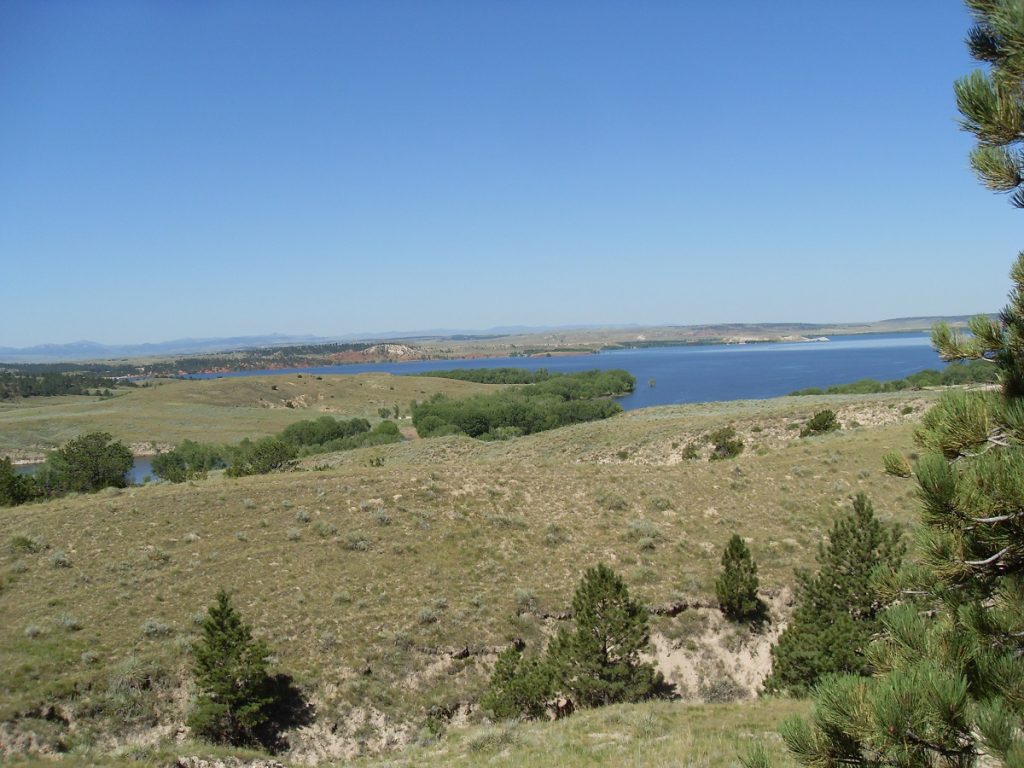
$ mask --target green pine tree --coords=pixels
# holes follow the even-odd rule
[[[560,687],[579,706],[597,706],[620,702],[632,702],[651,697],[664,682],[652,665],[640,661],[640,655],[649,645],[648,615],[645,608],[630,598],[626,584],[607,566],[601,564],[585,573],[573,599],[575,629],[571,632],[563,628],[552,642],[548,651]]]
[[[189,718],[188,724],[198,735],[211,741],[238,745],[258,743],[259,730],[269,719],[269,711],[274,702],[271,679],[267,672],[268,648],[264,642],[252,638],[251,631],[232,606],[228,594],[221,589],[202,624],[203,636],[194,649],[195,664],[194,669],[195,680],[199,693],[195,708]]]
[[[797,606],[789,624],[772,650],[772,672],[764,684],[768,692],[804,693],[826,675],[837,673],[865,674],[870,670],[861,653],[878,628],[879,594],[871,579],[872,573],[878,568],[892,571],[899,568],[905,549],[898,529],[884,524],[875,517],[872,505],[864,494],[858,494],[849,513],[836,520],[829,533],[829,544],[819,546],[817,574],[798,572]]]
[[[916,437],[925,452],[914,467],[921,500],[921,563],[891,583],[889,597],[896,604],[882,616],[883,633],[868,649],[867,657],[876,675],[871,678],[835,677],[818,686],[811,721],[795,720],[784,725],[783,736],[794,757],[807,766],[898,766],[902,768],[994,766],[1024,767],[1024,251],[1011,269],[1013,285],[1009,303],[997,321],[981,315],[970,322],[972,337],[963,337],[940,323],[933,332],[933,342],[946,360],[986,359],[998,368],[1001,393],[949,393],[928,413]],[[957,82],[956,93],[964,127],[979,139],[970,159],[982,182],[993,189],[1012,193],[1013,204],[1024,208],[1024,4],[1019,0],[967,0],[976,22],[967,39],[973,57],[991,66]],[[748,766],[766,766],[763,750],[745,761]]]
[[[715,585],[716,594],[721,610],[727,617],[737,620],[742,620],[756,617],[761,611],[761,604],[757,595],[759,584],[756,565],[746,544],[739,535],[734,534],[728,543],[721,560],[723,570]]]

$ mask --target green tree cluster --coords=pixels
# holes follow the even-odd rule
[[[235,446],[220,446],[197,443],[187,440],[171,451],[160,454],[153,461],[153,471],[159,478],[172,482],[178,482],[205,477],[210,470],[227,467],[227,476],[236,477],[267,473],[284,467],[296,457],[393,443],[402,440],[398,426],[393,421],[383,421],[372,427],[366,419],[338,420],[326,415],[313,420],[298,421],[288,426],[278,435],[254,441],[247,439]]]
[[[336,419],[328,415],[324,415],[313,420],[306,420],[293,423],[284,429],[280,435],[281,439],[298,447],[321,446],[332,441],[347,438],[371,431],[371,425],[366,419],[356,418],[349,420]]]
[[[553,373],[544,368],[533,370],[523,368],[505,367],[495,368],[474,368],[430,371],[414,374],[419,376],[467,381],[479,383],[512,385],[535,384],[563,374]]]
[[[835,521],[828,535],[828,545],[819,546],[817,573],[797,572],[797,604],[790,622],[772,649],[772,670],[764,685],[768,692],[805,693],[827,675],[838,673],[866,674],[871,670],[861,653],[879,627],[878,615],[882,607],[879,592],[871,577],[876,570],[891,573],[900,567],[905,548],[899,529],[882,523],[875,515],[873,507],[865,495],[857,494],[852,510]]]
[[[385,420],[378,423],[367,431],[359,431],[344,437],[338,437],[318,445],[305,446],[301,451],[301,455],[309,455],[326,452],[351,450],[359,448],[390,444],[400,442],[402,438],[399,428],[396,423],[390,420]]]
[[[131,470],[134,460],[131,450],[121,442],[115,441],[109,433],[95,432],[76,437],[48,455],[36,478],[39,487],[48,495],[59,495],[70,492],[89,493],[108,487],[124,488],[128,485],[127,473]]]
[[[413,423],[422,437],[462,434],[483,439],[499,439],[542,431],[572,424],[606,418],[621,412],[621,407],[607,397],[632,391],[636,380],[624,370],[592,371],[556,376],[536,384],[511,388],[491,394],[455,399],[439,394],[424,403],[414,403],[412,409]]]

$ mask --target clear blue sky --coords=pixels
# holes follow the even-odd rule
[[[974,181],[966,162],[971,137],[958,131],[951,82],[974,67],[962,43],[970,18],[957,0],[730,2],[179,2],[5,1],[0,15],[0,346],[90,339],[109,343],[282,332],[330,336],[365,331],[514,325],[870,320],[897,316],[992,311],[1003,305],[1024,215]]]

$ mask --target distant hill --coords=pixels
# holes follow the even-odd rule
[[[480,330],[458,329],[437,329],[346,334],[331,336],[273,334],[258,336],[187,338],[152,343],[108,345],[86,340],[63,344],[46,344],[20,348],[0,346],[0,362],[17,363],[41,363],[102,360],[206,354],[263,348],[326,344],[344,342],[376,342],[401,340],[407,342],[486,342],[499,339],[545,342],[551,341],[542,337],[547,334],[572,335],[582,341],[620,341],[625,338],[635,339],[640,334],[659,339],[719,338],[742,333],[773,335],[788,333],[850,333],[925,330],[941,319],[956,325],[964,325],[970,316],[962,316],[897,318],[863,323],[732,323],[652,326],[631,324],[610,325],[582,324],[555,326],[504,326]]]

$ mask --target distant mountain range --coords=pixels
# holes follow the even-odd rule
[[[457,340],[478,339],[557,332],[663,328],[718,329],[725,331],[760,328],[765,330],[832,331],[844,329],[848,332],[911,330],[926,329],[939,319],[958,324],[965,322],[970,316],[900,318],[864,323],[752,323],[656,326],[636,324],[585,324],[554,326],[504,326],[487,329],[436,329],[350,334],[330,337],[276,334],[257,336],[202,338],[187,338],[151,343],[109,345],[86,340],[63,344],[46,344],[20,348],[0,346],[0,362],[19,363],[41,363],[193,355],[266,347],[342,342],[400,340],[409,342],[445,339]]]
[[[153,343],[108,345],[86,340],[62,344],[47,344],[21,348],[0,347],[0,360],[7,362],[43,362],[110,359],[207,353],[258,347],[326,343],[334,340],[309,335],[295,336],[273,334],[266,336],[255,336],[199,339],[189,338]]]

